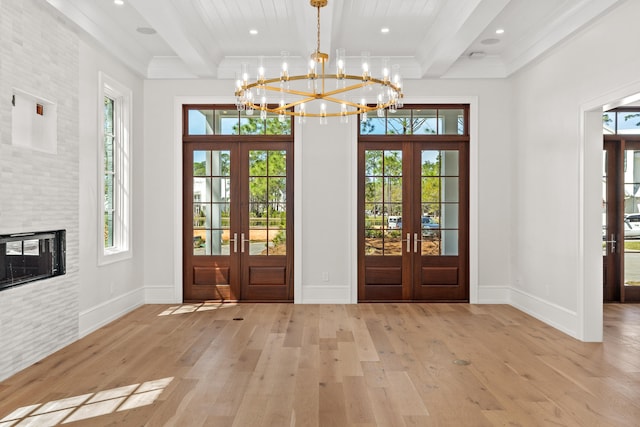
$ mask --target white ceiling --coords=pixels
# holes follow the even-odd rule
[[[498,78],[507,77],[571,36],[623,0],[329,0],[328,6],[321,8],[321,50],[334,57],[336,48],[346,48],[347,72],[360,63],[361,52],[369,50],[373,63],[387,56],[390,64],[399,64],[404,79],[429,78]],[[306,0],[124,0],[124,5],[116,5],[113,0],[46,0],[56,9],[145,78],[235,78],[243,62],[255,67],[260,59],[267,67],[267,76],[277,75],[281,52],[289,52],[291,64],[298,64],[300,74],[305,69],[308,56],[316,48],[317,30],[317,10]],[[153,28],[157,33],[149,35],[139,32],[139,28]],[[257,35],[250,35],[249,29],[259,30]],[[383,27],[389,28],[387,35],[380,32]],[[500,27],[505,34],[495,34]]]

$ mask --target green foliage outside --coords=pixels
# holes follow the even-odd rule
[[[388,215],[401,215],[402,191],[402,152],[398,150],[367,150],[365,154],[365,208],[367,212],[366,227],[378,228],[383,226],[382,212]],[[423,214],[439,217],[439,206],[441,198],[440,191],[440,176],[441,154],[438,154],[435,162],[424,160],[422,164],[422,182],[421,186],[422,200],[426,210]]]
[[[254,118],[242,119],[242,125],[235,125],[233,128],[234,133],[238,135],[238,130],[241,135],[291,135],[291,117],[286,116],[284,121],[281,122],[276,116],[268,116],[266,120],[261,119],[258,117]]]

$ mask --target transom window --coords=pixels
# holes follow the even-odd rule
[[[607,135],[612,134],[640,134],[640,108],[636,107],[634,108],[621,108],[608,111],[603,113],[603,134]]]
[[[291,135],[291,117],[268,113],[263,118],[258,112],[247,116],[246,111],[238,111],[234,109],[221,109],[214,106],[200,107],[188,107],[186,119],[188,124],[184,126],[185,134],[190,136],[205,135]]]
[[[458,108],[454,107],[442,108],[417,108],[407,107],[391,112],[387,110],[382,111],[382,117],[369,115],[366,121],[361,118],[360,135],[468,135],[468,129],[465,120],[465,108]]]

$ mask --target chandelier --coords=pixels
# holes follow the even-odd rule
[[[265,119],[268,112],[277,114],[282,122],[286,116],[295,116],[303,120],[307,117],[319,117],[321,125],[326,123],[327,117],[341,117],[342,122],[348,122],[348,116],[360,114],[363,121],[367,121],[367,114],[374,111],[382,118],[386,109],[392,112],[402,107],[402,82],[397,64],[389,68],[387,59],[382,60],[382,78],[376,78],[371,75],[368,52],[362,54],[361,75],[346,74],[346,59],[344,49],[337,49],[335,65],[335,73],[327,73],[325,69],[329,64],[329,55],[320,51],[320,8],[327,5],[328,0],[310,0],[311,6],[317,8],[317,48],[310,56],[306,74],[290,75],[286,54],[284,56],[279,77],[266,78],[264,66],[258,65],[256,80],[250,82],[246,64],[242,64],[242,69],[237,79],[235,92],[237,109],[250,116],[256,111],[260,111],[260,118]]]

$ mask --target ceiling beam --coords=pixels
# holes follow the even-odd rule
[[[438,77],[444,74],[458,59],[498,15],[511,0],[468,0],[464,2],[446,2],[438,15],[433,26],[428,32],[422,43],[423,48],[417,50],[416,57],[422,68],[422,77]]]
[[[107,51],[113,53],[128,67],[136,73],[143,77],[146,77],[148,62],[150,58],[149,54],[137,43],[133,43],[124,36],[124,32],[114,32],[112,27],[105,27],[103,18],[100,14],[98,9],[90,2],[80,0],[76,1],[50,0],[46,0],[49,4],[94,39],[97,43],[102,45]]]
[[[210,47],[206,48],[201,44],[197,35],[192,33],[192,28],[199,26],[201,22],[191,24],[184,19],[185,12],[177,9],[173,2],[163,2],[161,8],[156,0],[129,0],[129,2],[147,21],[173,50],[191,72],[198,77],[216,77],[218,63],[223,59],[219,50],[212,52]],[[194,7],[189,2],[180,2],[180,9]]]

